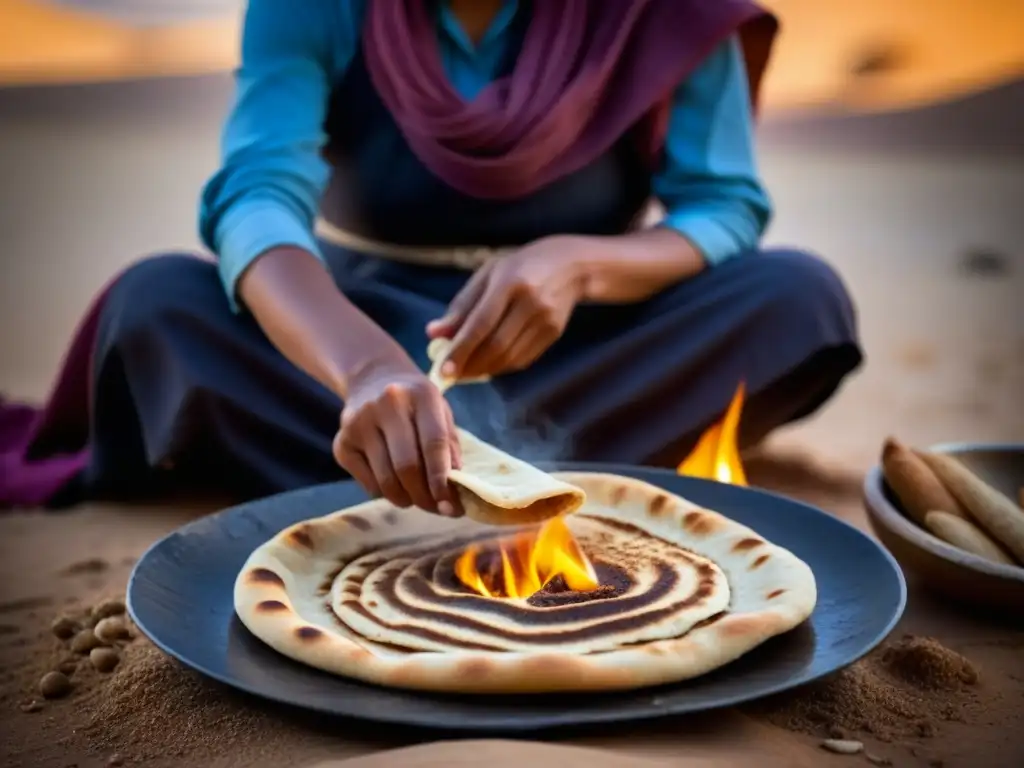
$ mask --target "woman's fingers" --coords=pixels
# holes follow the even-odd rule
[[[519,339],[530,333],[534,326],[532,308],[525,302],[517,301],[512,303],[489,336],[476,348],[469,359],[465,363],[464,376],[496,375],[513,370],[513,350]]]
[[[457,378],[482,375],[487,375],[487,371],[467,370],[467,364],[474,356],[478,348],[488,340],[509,308],[509,291],[504,288],[498,280],[488,282],[488,287],[466,317],[460,328],[453,338],[452,345],[442,372],[446,376]]]
[[[415,424],[427,487],[435,508],[444,515],[450,516],[455,514],[448,478],[452,467],[450,424],[446,406],[440,396],[431,392],[424,392],[415,406],[414,412]]]
[[[447,425],[449,446],[451,455],[451,466],[455,469],[461,469],[462,465],[462,458],[461,447],[452,412],[446,402],[445,407],[445,413]]]
[[[458,505],[448,483],[450,471],[462,461],[451,411],[442,395],[427,377],[418,372],[403,378],[379,379],[350,394],[350,399],[342,413],[341,426],[333,447],[336,459],[369,492],[383,495],[387,500],[399,507],[415,506],[428,511],[452,515],[457,513]]]
[[[364,489],[372,497],[380,497],[382,493],[374,474],[362,452],[346,444],[343,438],[343,434],[340,430],[335,437],[333,445],[333,452],[336,460]]]
[[[431,338],[444,337],[450,337],[459,331],[465,319],[478,302],[485,291],[494,262],[489,262],[475,272],[451,301],[443,317],[428,323],[427,332]]]
[[[426,467],[426,455],[422,449],[417,430],[418,413],[424,406],[421,397],[412,392],[389,386],[385,391],[386,397],[378,410],[378,425],[385,442],[391,465],[394,469],[398,482],[414,506],[430,511],[437,511],[437,503],[429,485]]]
[[[363,453],[381,491],[383,496],[394,505],[401,508],[412,506],[413,502],[399,478],[398,473],[391,459],[388,446],[383,433],[375,429],[373,432],[364,436],[363,443]]]

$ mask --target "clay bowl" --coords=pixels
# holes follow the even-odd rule
[[[1024,611],[1024,569],[991,562],[947,544],[920,527],[906,517],[895,496],[885,482],[880,466],[875,466],[867,475],[864,485],[865,508],[873,531],[904,569],[917,575],[926,586],[956,601],[1005,613],[1009,609],[1017,612]],[[931,451],[954,456],[981,478],[1016,501],[1020,487],[1024,487],[1024,444],[944,444],[931,447]]]

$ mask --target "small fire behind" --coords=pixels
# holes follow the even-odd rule
[[[693,451],[678,467],[678,474],[715,480],[723,483],[744,486],[748,485],[738,446],[738,430],[745,397],[745,386],[741,381],[721,421],[711,426],[701,437]]]
[[[525,599],[538,592],[554,578],[560,577],[571,591],[585,592],[596,589],[599,584],[594,568],[575,540],[564,519],[556,516],[536,529],[482,544],[470,545],[455,562],[455,575],[466,587],[484,596],[498,598]]]

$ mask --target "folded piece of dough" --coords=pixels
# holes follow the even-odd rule
[[[455,486],[466,515],[473,520],[492,525],[522,525],[535,523],[577,510],[587,499],[584,491],[549,474],[486,443],[465,430],[457,429],[462,451],[462,468],[450,471],[449,482]]]
[[[547,473],[490,445],[464,430],[458,431],[464,464],[461,469],[451,471],[448,481],[455,486],[466,515],[473,520],[492,525],[528,525],[577,510],[585,502],[585,493],[580,489],[556,479]],[[451,340],[440,338],[430,341],[427,352],[432,364],[428,377],[443,392],[455,385],[488,381],[489,377],[456,380],[442,376],[441,369],[452,346]]]
[[[452,346],[452,340],[445,338],[435,338],[429,344],[427,350],[428,358],[431,362],[431,367],[427,377],[443,392],[456,384],[463,384],[482,383],[490,380],[490,376],[484,376],[457,380],[441,375],[441,368],[446,361]]]

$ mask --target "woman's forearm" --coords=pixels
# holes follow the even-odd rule
[[[674,230],[659,227],[619,236],[593,238],[593,247],[583,249],[581,266],[584,301],[596,303],[630,303],[647,299],[673,284],[699,273],[707,266],[700,252],[684,237]]]
[[[239,296],[275,347],[294,364],[344,399],[351,379],[396,356],[407,357],[399,345],[339,291],[327,269],[316,257],[304,250],[292,247],[282,247],[269,250],[254,261],[239,281]]]

